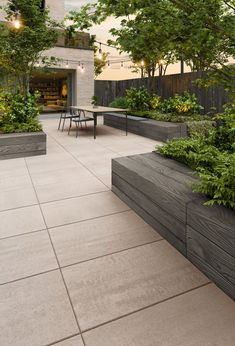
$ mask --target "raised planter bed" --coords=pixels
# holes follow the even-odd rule
[[[128,131],[132,133],[152,139],[165,142],[174,138],[187,137],[187,128],[186,124],[182,123],[178,123],[166,122],[158,121],[145,118],[137,117],[128,115]],[[104,125],[110,126],[118,129],[125,130],[126,123],[126,119],[125,115],[121,114],[112,113],[104,114]]]
[[[192,169],[173,160],[164,158],[154,153],[144,154],[114,159],[112,163],[112,190],[158,232],[229,295],[235,300],[235,213],[227,208],[216,206],[210,207],[202,204],[206,201],[200,195],[193,193],[186,183],[196,181]]]
[[[31,156],[42,155],[46,154],[46,134],[43,132],[36,132],[32,133],[23,133],[1,134],[0,137],[0,160],[15,158],[26,157]]]

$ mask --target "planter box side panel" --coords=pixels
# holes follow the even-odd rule
[[[16,134],[4,135],[0,135],[0,160],[15,158],[26,157],[40,155],[46,155],[46,133],[39,133]]]

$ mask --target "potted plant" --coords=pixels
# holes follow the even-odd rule
[[[98,108],[98,100],[97,96],[94,95],[91,100],[91,104],[93,105],[93,108]]]

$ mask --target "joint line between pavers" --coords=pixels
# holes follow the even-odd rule
[[[46,228],[49,239],[54,253],[61,276],[70,304],[78,329],[84,344],[84,338],[83,338],[81,329],[75,311],[72,301],[71,297],[70,296],[69,291],[64,278],[60,265],[51,237],[49,230]],[[25,158],[25,160],[26,166],[29,173],[30,179],[36,195],[41,212],[43,218],[46,226],[47,226],[45,218],[40,204],[36,190],[30,173],[28,165]]]

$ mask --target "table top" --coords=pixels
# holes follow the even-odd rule
[[[118,112],[127,112],[128,110],[129,109],[124,109],[108,107],[98,106],[94,108],[93,106],[72,106],[69,108],[73,109],[85,111],[93,113],[101,113]]]

